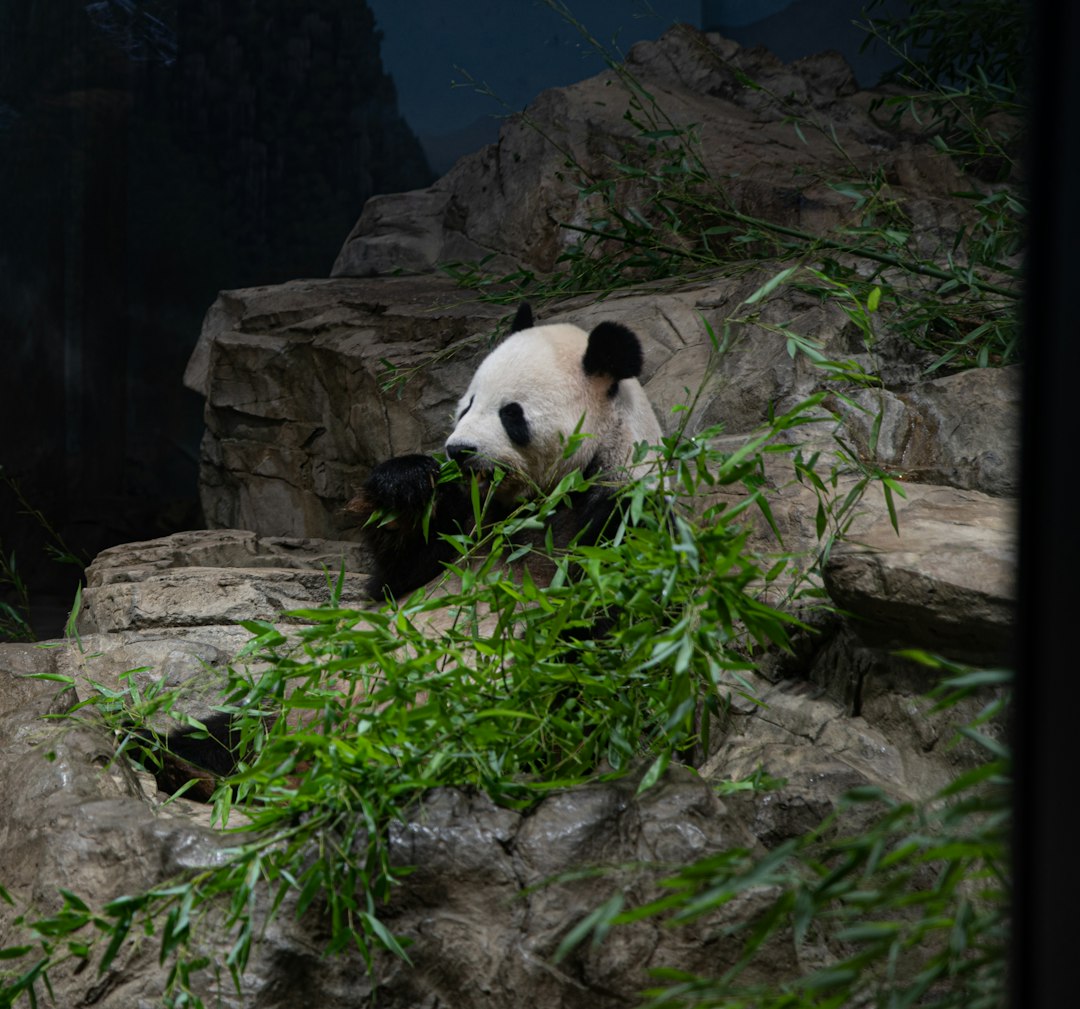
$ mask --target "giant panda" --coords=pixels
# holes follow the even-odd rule
[[[485,516],[496,519],[507,516],[522,500],[550,493],[574,469],[595,480],[553,513],[545,530],[556,548],[596,539],[611,516],[617,487],[641,472],[650,463],[635,453],[637,445],[658,446],[662,432],[652,407],[638,379],[644,362],[640,339],[623,324],[603,321],[589,332],[568,324],[536,325],[529,305],[519,307],[506,338],[482,361],[456,407],[451,430],[444,447],[446,456],[460,467],[462,479],[440,483],[441,463],[431,455],[400,455],[376,466],[347,508],[363,525],[373,565],[368,587],[371,596],[400,598],[437,578],[445,563],[458,555],[443,535],[468,530],[473,523],[472,478],[492,495]]]
[[[376,465],[347,509],[360,522],[372,562],[367,589],[375,600],[400,599],[436,580],[458,553],[444,535],[473,531],[473,479],[492,495],[484,515],[493,521],[511,514],[522,501],[548,493],[574,469],[593,479],[554,511],[545,527],[534,535],[536,542],[562,549],[572,543],[594,542],[607,526],[615,508],[618,489],[653,464],[636,450],[643,443],[654,448],[661,442],[661,428],[639,380],[644,357],[638,336],[620,323],[602,322],[589,332],[568,324],[535,325],[530,306],[522,305],[513,319],[508,336],[482,361],[456,407],[444,454],[460,468],[460,479],[441,482],[442,464],[434,456],[410,453]],[[170,792],[194,778],[197,784],[187,795],[207,800],[220,777],[232,773],[237,737],[229,715],[215,715],[203,720],[210,738],[184,731],[170,732],[164,765],[156,772],[160,786]],[[440,632],[437,618],[425,625],[429,631]],[[541,575],[554,569],[544,566],[540,551]]]

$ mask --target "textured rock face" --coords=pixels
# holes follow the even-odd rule
[[[384,279],[303,282],[225,293],[210,311],[187,373],[188,384],[206,397],[200,493],[210,526],[251,529],[265,536],[347,538],[353,534],[342,507],[374,463],[398,453],[441,448],[453,408],[506,311],[469,301],[464,293],[434,278]],[[761,272],[749,277],[712,279],[676,292],[615,295],[599,303],[583,298],[563,304],[556,318],[590,329],[604,319],[625,323],[641,336],[645,352],[643,383],[666,433],[687,419],[672,408],[695,400],[689,431],[720,423],[729,434],[745,434],[764,422],[771,408],[781,412],[824,387],[824,374],[801,356],[791,358],[784,337],[755,325],[736,326],[734,343],[714,370],[706,323],[715,333],[769,274]],[[885,408],[878,452],[881,465],[903,471],[911,478],[999,495],[1015,492],[1018,468],[1017,370],[990,370],[941,378],[923,378],[919,364],[886,357],[886,390],[862,397],[868,409]],[[856,360],[850,322],[840,309],[794,291],[784,291],[768,306],[771,315],[821,342],[825,353]],[[855,445],[866,444],[871,416],[851,409],[844,415],[845,434]],[[403,381],[390,392],[381,388],[393,369]]]
[[[880,400],[865,394],[858,399],[870,412],[861,414],[853,412],[847,417],[860,448],[866,446],[870,419],[883,406],[883,418],[877,441],[878,459],[886,466],[901,473],[910,482],[943,484],[1005,497],[1018,495],[1018,419],[1020,412],[1020,366],[999,369],[975,369],[940,378],[906,384],[894,392],[883,393]]]
[[[409,940],[412,966],[380,954],[370,975],[355,955],[323,961],[317,908],[298,921],[287,903],[253,952],[243,997],[223,985],[220,1005],[264,1009],[303,1004],[353,1009],[371,1002],[396,1009],[440,1003],[488,1009],[516,1004],[526,990],[537,1005],[592,1009],[632,1003],[655,965],[712,974],[735,962],[741,946],[722,930],[751,916],[769,894],[751,894],[685,928],[670,930],[648,921],[616,931],[601,947],[584,946],[558,966],[550,959],[566,932],[619,888],[632,903],[657,896],[657,880],[675,866],[733,846],[761,851],[805,831],[833,809],[842,790],[873,784],[902,799],[929,794],[971,756],[950,746],[949,722],[933,718],[917,698],[930,685],[918,668],[833,636],[805,661],[826,692],[816,697],[750,676],[763,707],[735,699],[732,713],[700,775],[674,767],[657,787],[636,797],[634,778],[552,794],[526,814],[496,807],[486,798],[445,789],[432,791],[391,835],[394,863],[415,866],[381,916],[396,935]],[[261,543],[249,535],[216,530],[116,549],[91,570],[80,640],[45,648],[0,645],[0,785],[11,798],[0,815],[0,863],[18,906],[59,907],[55,886],[64,886],[94,905],[162,883],[178,873],[212,864],[223,838],[206,826],[206,808],[181,798],[163,806],[151,779],[112,761],[114,742],[92,718],[73,723],[41,722],[37,716],[67,710],[75,693],[86,697],[91,680],[115,688],[134,665],[143,687],[160,677],[172,682],[207,676],[235,654],[247,633],[227,624],[169,625],[169,606],[148,604],[143,628],[105,629],[101,614],[117,612],[108,595],[134,583],[168,597],[172,587],[146,576],[147,570],[185,572],[195,585],[220,586],[231,569],[237,600],[247,600],[246,581],[283,579],[334,552],[334,544]],[[52,979],[57,1007],[91,1001],[108,1009],[154,1004],[164,982],[153,941],[129,944],[108,975],[60,970]],[[709,782],[747,776],[761,768],[786,783],[762,796],[721,802]],[[791,940],[781,939],[763,950],[753,976],[760,980],[786,975],[796,967]],[[15,910],[0,904],[0,943],[16,943]],[[30,674],[69,675],[77,686],[66,692]],[[564,873],[597,867],[609,872],[550,884]],[[289,550],[289,566],[255,567],[253,556],[280,562],[280,551]],[[207,972],[196,979],[205,997],[219,984]],[[325,601],[313,592],[306,604]]]
[[[384,913],[387,925],[412,942],[413,968],[384,955],[369,978],[356,957],[344,956],[328,966],[319,957],[317,921],[294,921],[288,904],[254,952],[246,992],[239,997],[223,982],[222,1006],[274,1007],[299,1004],[357,1008],[376,996],[380,1005],[403,1007],[440,1001],[493,1009],[513,1003],[523,990],[537,993],[537,1004],[572,1007],[624,1005],[647,981],[648,966],[679,962],[689,969],[708,970],[725,951],[703,937],[749,911],[744,902],[677,934],[647,924],[628,930],[600,950],[585,950],[557,969],[548,963],[559,941],[590,907],[603,901],[618,881],[634,899],[652,896],[657,876],[676,864],[732,847],[754,847],[754,838],[699,777],[675,769],[660,786],[635,799],[633,780],[549,796],[527,815],[498,808],[485,799],[449,790],[435,790],[392,835],[393,860],[417,868]],[[223,837],[207,828],[199,807],[184,800],[158,806],[146,781],[112,762],[113,742],[93,721],[55,726],[34,717],[66,710],[73,698],[58,695],[55,684],[25,677],[51,670],[55,652],[0,645],[0,780],[10,796],[0,826],[5,885],[21,900],[32,899],[39,909],[59,907],[58,885],[95,904],[159,884],[184,871],[212,864]],[[61,969],[52,977],[57,1007],[91,1002],[112,1009],[153,1004],[164,982],[153,944],[132,942],[107,975]],[[551,886],[544,882],[570,868],[609,867],[613,875]],[[12,908],[0,907],[0,943],[16,941]],[[780,944],[765,961],[773,969],[790,969],[790,956]],[[205,971],[202,992],[208,996],[216,984]]]
[[[935,717],[923,697],[931,683],[927,672],[863,641],[843,624],[831,627],[747,678],[761,705],[734,698],[728,720],[714,728],[714,750],[697,775],[674,767],[659,786],[636,798],[634,779],[552,794],[527,814],[499,808],[483,797],[445,789],[432,792],[392,834],[394,862],[415,867],[381,917],[397,936],[409,939],[412,966],[380,954],[370,975],[356,956],[322,960],[317,910],[296,921],[287,903],[253,953],[243,997],[224,987],[220,1005],[269,1009],[302,1002],[343,1009],[378,1002],[393,1009],[441,1003],[495,1009],[533,992],[536,1004],[586,1009],[627,1004],[647,983],[650,966],[716,973],[740,956],[736,939],[715,940],[725,926],[748,918],[767,894],[747,897],[685,929],[669,930],[647,921],[616,932],[601,947],[584,946],[559,966],[550,959],[567,931],[619,888],[633,901],[650,899],[667,868],[736,846],[762,851],[804,832],[833,810],[842,791],[872,784],[903,800],[931,794],[977,755],[953,744],[953,729],[984,701]],[[18,906],[58,907],[55,886],[65,886],[93,904],[162,883],[179,872],[211,864],[223,838],[207,828],[206,808],[182,798],[162,806],[153,781],[112,762],[114,743],[96,721],[48,723],[38,716],[64,711],[96,683],[115,690],[133,676],[142,690],[161,680],[194,687],[189,711],[201,716],[247,635],[234,618],[275,619],[282,605],[313,606],[328,600],[327,573],[346,563],[345,601],[357,604],[364,555],[352,543],[264,538],[232,529],[189,533],[108,550],[90,567],[78,639],[51,646],[0,645],[0,785],[11,798],[0,815],[0,863]],[[934,505],[924,522],[945,524],[948,543],[898,540],[889,526],[874,550],[875,530],[887,523],[883,504],[868,510],[856,547],[838,547],[835,581],[853,580],[851,608],[885,635],[940,625],[937,645],[963,647],[973,626],[1003,636],[1002,612],[1007,608],[1007,508],[994,498],[943,488],[913,488],[900,522],[917,530],[919,505]],[[61,970],[52,978],[59,1007],[91,999],[108,1009],[154,1003],[164,978],[152,943],[132,944],[105,978]],[[761,769],[784,782],[772,792],[720,801],[709,782],[750,776]],[[794,970],[793,945],[784,939],[765,949],[755,969],[763,980]],[[0,942],[16,943],[15,909],[0,904]],[[598,866],[610,872],[545,886],[564,873]],[[76,686],[62,691],[33,675],[68,676]],[[898,630],[889,601],[902,593],[904,627]],[[204,995],[218,983],[207,973],[198,979]],[[999,539],[999,546],[973,529],[979,521]],[[813,694],[794,687],[801,678],[819,686]],[[953,593],[944,616],[934,607]],[[892,588],[908,579],[921,591]],[[969,553],[958,565],[948,550]],[[859,829],[849,813],[841,827]]]
[[[706,278],[680,288],[565,301],[556,317],[588,329],[606,318],[633,327],[645,344],[644,384],[666,432],[724,425],[717,446],[734,451],[768,417],[825,388],[822,374],[766,325],[780,323],[817,340],[825,354],[880,369],[883,387],[855,395],[870,414],[835,403],[844,442],[868,456],[873,413],[883,409],[875,462],[905,474],[896,534],[879,492],[864,497],[847,541],[834,545],[825,574],[828,593],[853,619],[832,618],[796,641],[793,655],[766,654],[747,680],[761,705],[734,697],[697,774],[673,767],[658,787],[637,797],[631,780],[554,793],[526,814],[453,790],[434,790],[392,832],[394,861],[414,867],[382,917],[410,946],[414,967],[381,955],[369,974],[357,957],[321,958],[325,933],[313,911],[298,922],[287,904],[253,953],[243,997],[223,986],[220,1005],[266,1009],[289,1006],[495,1009],[524,1003],[586,1009],[634,1004],[653,965],[717,974],[740,954],[723,928],[753,915],[759,894],[680,931],[639,923],[555,966],[551,956],[568,930],[620,887],[633,899],[649,898],[667,867],[737,845],[761,852],[816,826],[848,788],[872,784],[903,800],[925,797],[977,758],[972,745],[953,746],[954,731],[984,700],[935,716],[924,698],[935,677],[888,649],[915,645],[974,663],[1006,661],[1012,620],[1013,502],[1017,481],[1017,375],[1009,369],[928,379],[925,359],[882,334],[872,362],[844,312],[794,289],[777,291],[756,323],[737,324],[726,355],[714,362],[707,327],[717,330],[771,274],[766,268],[735,278]],[[371,200],[338,260],[337,277],[224,293],[210,309],[185,381],[207,399],[200,491],[210,529],[109,549],[89,568],[77,642],[0,647],[0,786],[11,799],[0,812],[0,879],[21,906],[58,907],[57,885],[98,903],[214,861],[220,837],[206,827],[205,808],[182,799],[163,806],[152,781],[110,762],[115,745],[98,724],[41,722],[99,685],[193,685],[192,714],[208,711],[227,668],[249,637],[236,620],[270,620],[291,631],[281,611],[324,603],[343,565],[342,602],[362,606],[367,559],[339,511],[372,464],[391,455],[441,446],[451,409],[505,314],[436,277],[371,276],[399,268],[426,270],[439,260],[496,254],[495,264],[549,266],[562,249],[558,221],[584,220],[589,209],[531,127],[510,121],[499,144],[464,161],[431,190]],[[731,71],[738,66],[777,93],[792,93],[833,122],[849,153],[886,164],[928,234],[947,214],[956,179],[872,124],[844,66],[827,56],[789,66],[718,40],[677,33],[632,51],[632,67],[679,117],[701,123],[705,150],[718,174],[740,171],[740,199],[810,231],[834,222],[845,205],[838,193],[794,178],[807,159],[832,157],[816,133],[796,147],[790,125]],[[529,114],[557,126],[582,164],[597,164],[631,134],[604,76],[544,95]],[[77,970],[55,977],[57,1007],[91,1002],[110,1009],[153,1004],[164,980],[151,942],[129,948],[104,979]],[[773,513],[787,552],[815,549],[817,497],[778,454],[765,460]],[[720,801],[711,785],[762,770],[784,782],[773,791]],[[791,942],[764,951],[760,980],[776,980],[794,968]],[[833,420],[798,429],[804,451],[830,450]],[[15,910],[0,902],[0,943],[16,942]],[[563,873],[600,866],[611,874],[543,885]],[[75,687],[63,693],[34,674],[69,676]],[[777,546],[764,523],[754,534],[764,550]]]
[[[885,515],[866,516],[854,526],[849,539],[837,547],[826,570],[826,587],[834,603],[859,618],[864,637],[880,645],[895,647],[919,647],[974,664],[992,665],[1009,663],[1014,619],[1015,538],[1016,516],[1012,502],[951,488],[910,485],[898,508],[898,533]]]
[[[381,281],[298,281],[272,288],[259,288],[223,294],[211,309],[185,376],[186,384],[206,396],[206,432],[202,448],[201,495],[205,517],[211,526],[252,529],[265,535],[338,537],[344,524],[340,511],[372,464],[387,457],[440,442],[450,413],[482,353],[482,341],[491,335],[499,310],[461,303],[448,283],[387,280]],[[407,383],[385,395],[381,387],[388,376],[387,360],[405,374],[439,361],[430,381]]]
[[[83,629],[108,633],[163,626],[184,627],[231,624],[243,619],[275,620],[281,612],[310,604],[313,599],[329,599],[328,582],[336,577],[343,563],[349,570],[343,583],[342,603],[357,605],[367,600],[356,571],[364,569],[364,552],[357,544],[328,541],[263,538],[243,531],[223,530],[208,538],[195,533],[180,533],[143,544],[129,544],[102,552],[88,570]]]
[[[807,164],[840,175],[851,167],[883,166],[895,193],[927,232],[953,212],[949,194],[964,188],[948,160],[928,156],[880,126],[868,113],[869,96],[856,90],[851,71],[837,54],[824,54],[785,65],[763,49],[743,50],[732,42],[681,25],[654,42],[637,43],[629,52],[625,68],[664,110],[654,128],[695,123],[702,160],[713,178],[723,180],[734,205],[749,213],[815,232],[841,222],[850,209],[850,200],[821,182],[807,181]],[[544,92],[523,114],[508,118],[497,143],[465,158],[429,189],[372,198],[339,254],[332,276],[369,276],[403,269],[428,271],[445,262],[489,260],[488,269],[507,272],[521,266],[549,272],[574,236],[560,225],[586,225],[600,206],[597,197],[582,195],[583,181],[609,177],[611,160],[625,161],[628,147],[642,144],[642,129],[626,118],[630,97],[613,70],[577,84]],[[797,138],[787,117],[796,109],[810,122]],[[747,86],[742,74],[761,85],[760,91]],[[642,124],[649,110],[634,115]],[[568,168],[571,158],[581,169]]]

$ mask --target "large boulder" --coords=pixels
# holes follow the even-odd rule
[[[751,309],[746,299],[780,267],[754,269],[597,299],[580,297],[538,312],[589,328],[605,318],[627,324],[643,337],[646,387],[666,433],[712,429],[715,446],[735,451],[765,420],[830,387],[827,374],[790,346],[783,329],[813,339],[826,355],[865,365],[882,386],[830,399],[762,468],[774,521],[754,526],[753,545],[811,559],[822,550],[820,533],[846,532],[829,550],[823,584],[845,615],[803,614],[816,633],[795,633],[791,652],[759,654],[693,771],[672,767],[657,786],[637,796],[634,778],[553,793],[528,812],[504,809],[477,795],[441,788],[424,797],[391,832],[392,861],[416,869],[398,885],[382,917],[409,945],[412,966],[380,954],[369,971],[357,955],[323,959],[326,932],[315,906],[297,920],[291,895],[252,953],[244,995],[220,985],[220,1005],[264,1009],[295,1004],[496,1007],[521,1002],[588,1009],[634,1003],[654,965],[717,974],[735,963],[741,949],[727,927],[748,920],[769,894],[755,891],[682,931],[640,922],[556,966],[551,956],[571,928],[618,887],[633,899],[649,897],[669,868],[735,846],[762,852],[817,825],[851,786],[876,786],[901,801],[925,798],[979,757],[972,743],[954,746],[954,729],[984,702],[973,698],[942,716],[923,699],[939,673],[890,650],[913,644],[961,661],[1000,662],[1012,634],[1013,495],[1018,483],[1016,372],[992,369],[937,378],[925,371],[931,359],[884,331],[870,349],[842,309],[788,285]],[[249,635],[237,621],[268,620],[290,635],[298,624],[282,612],[328,602],[362,606],[367,559],[341,509],[373,464],[392,455],[440,447],[454,403],[509,313],[430,273],[440,261],[489,258],[490,269],[549,270],[567,245],[563,224],[586,224],[595,208],[565,158],[596,174],[640,138],[612,71],[573,88],[550,91],[506,125],[497,144],[465,159],[430,190],[372,199],[342,250],[332,278],[226,292],[210,308],[184,380],[207,401],[199,487],[209,529],[109,549],[90,566],[75,638],[40,647],[0,645],[0,864],[16,905],[0,904],[0,944],[22,942],[17,913],[57,910],[63,886],[95,906],[217,861],[224,838],[207,824],[206,808],[183,798],[165,802],[154,781],[114,760],[115,740],[88,712],[69,722],[51,719],[98,689],[189,685],[191,713],[204,714]],[[632,50],[628,66],[676,121],[699,123],[702,157],[742,208],[816,233],[845,220],[850,198],[800,173],[807,162],[883,165],[929,253],[959,209],[949,193],[964,188],[948,158],[920,155],[906,137],[877,125],[841,60],[828,55],[785,66],[768,54],[681,29]],[[153,1003],[165,982],[153,941],[131,941],[104,977],[71,962],[53,977],[55,1006],[91,1003],[116,1009]],[[835,507],[865,471],[897,473],[897,533],[884,495],[872,485],[853,514],[823,513],[810,481],[794,479],[794,453],[829,455],[841,443],[849,471],[837,477]],[[755,976],[764,983],[790,974],[802,954],[788,938],[765,949]],[[775,787],[720,801],[714,785],[763,773]],[[778,95],[826,128],[795,134]],[[213,966],[195,980],[204,995],[214,989]],[[731,337],[717,356],[709,331]],[[210,918],[206,942],[219,942],[218,921]]]
[[[334,277],[385,275],[403,269],[422,272],[451,261],[480,262],[490,271],[551,271],[576,234],[564,226],[588,227],[602,203],[587,187],[612,175],[611,163],[634,159],[634,150],[657,145],[656,134],[678,124],[694,124],[695,149],[712,179],[722,180],[730,203],[747,213],[818,233],[847,220],[852,200],[825,183],[830,168],[838,179],[855,168],[883,168],[894,191],[927,236],[956,213],[951,194],[965,188],[950,159],[927,152],[911,138],[886,129],[869,113],[870,94],[858,91],[849,67],[837,54],[822,54],[786,65],[764,49],[742,49],[734,42],[681,25],[657,40],[632,46],[623,65],[572,86],[545,91],[524,112],[507,118],[497,142],[465,158],[428,189],[371,198],[332,268]],[[797,134],[790,119],[800,115],[806,123]],[[805,173],[808,163],[820,170],[814,179]]]
[[[918,648],[977,665],[1007,665],[1011,660],[1015,616],[1016,512],[1013,502],[975,492],[910,483],[905,498],[896,497],[897,529],[879,506],[858,519],[846,540],[835,547],[825,571],[825,583],[831,599],[843,610],[853,615],[862,636],[880,646]]]
[[[934,674],[855,637],[849,627],[833,625],[814,642],[745,677],[758,702],[733,689],[728,717],[713,729],[714,746],[698,773],[672,767],[659,785],[637,796],[635,778],[555,792],[527,813],[500,808],[485,798],[446,788],[429,793],[391,833],[392,863],[416,868],[402,880],[380,917],[408,946],[411,965],[379,953],[370,972],[355,953],[323,961],[324,929],[317,904],[297,920],[291,895],[268,925],[269,893],[257,906],[261,939],[252,953],[242,996],[207,967],[193,981],[204,996],[218,989],[222,1006],[267,1009],[301,1002],[340,1009],[370,1004],[372,997],[391,1009],[441,1002],[480,1009],[506,1006],[528,990],[537,1003],[574,1009],[626,1005],[648,982],[652,966],[715,974],[736,962],[742,949],[736,935],[714,941],[771,899],[768,891],[755,891],[683,929],[669,930],[647,921],[616,932],[601,947],[583,946],[558,966],[551,959],[567,932],[619,888],[632,902],[657,896],[657,881],[675,866],[734,847],[762,852],[817,825],[849,787],[876,786],[902,801],[928,796],[977,756],[953,745],[953,729],[973,706],[936,716],[922,698]],[[166,802],[150,775],[134,774],[114,758],[115,742],[90,712],[57,722],[54,718],[98,689],[191,685],[193,713],[201,714],[248,636],[236,618],[274,620],[286,634],[297,629],[279,610],[328,602],[335,573],[345,563],[344,602],[359,606],[364,554],[349,543],[259,537],[241,530],[190,532],[105,551],[90,568],[76,638],[40,646],[0,645],[0,784],[9,798],[0,817],[0,865],[16,906],[0,905],[0,945],[24,941],[15,919],[22,910],[59,910],[61,886],[95,907],[214,864],[231,838],[209,828],[207,808],[182,797]],[[91,1001],[108,1009],[154,1003],[166,979],[153,939],[128,942],[104,977],[66,964],[52,976],[56,1007]],[[799,955],[787,936],[765,946],[750,976],[759,980],[791,974]],[[713,785],[765,772],[775,781],[771,791],[720,801]],[[927,624],[954,574],[946,563],[943,575],[927,564],[922,572]],[[202,943],[213,960],[229,943],[216,912],[203,921]],[[885,551],[877,562],[885,582],[911,558]],[[847,813],[839,825],[857,831],[860,821]],[[1001,578],[982,596],[1009,591]],[[992,573],[993,555],[975,567]]]
[[[369,467],[388,456],[436,443],[501,311],[456,297],[450,283],[388,279],[377,282],[313,280],[225,293],[212,305],[185,375],[185,383],[206,397],[206,425],[200,470],[200,497],[209,526],[248,529],[266,535],[339,538],[344,522],[339,508],[352,496]],[[387,392],[382,387],[393,378],[406,379],[419,370],[431,377],[423,383],[400,381]]]

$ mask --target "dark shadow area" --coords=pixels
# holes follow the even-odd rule
[[[862,87],[874,87],[885,74],[901,62],[899,56],[877,40],[870,40],[861,26],[869,20],[863,11],[873,0],[765,0],[755,3],[746,3],[739,0],[702,0],[702,26],[705,31],[715,31],[745,47],[764,46],[786,63],[825,51],[839,52],[849,64]],[[884,0],[871,12],[875,17],[895,18],[904,16],[908,8],[907,0]]]
[[[237,0],[224,5],[213,0],[0,1],[0,347],[0,464],[76,555],[86,560],[108,545],[200,526],[196,489],[202,401],[181,383],[204,313],[220,290],[328,274],[337,252],[369,195],[427,185],[432,176],[418,142],[398,114],[394,84],[381,68],[379,35],[365,3],[354,0]],[[79,568],[53,563],[43,548],[53,540],[5,484],[0,489],[0,549],[16,563],[46,619],[33,621],[39,637],[59,632],[55,617],[71,604]]]
[[[1014,1009],[1057,1009],[1076,998],[1071,959],[1076,924],[1073,897],[1080,889],[1068,797],[1073,775],[1068,751],[1080,700],[1080,680],[1072,631],[1080,550],[1071,480],[1057,468],[1071,456],[1075,433],[1072,385],[1080,371],[1075,301],[1075,276],[1080,263],[1076,236],[1080,223],[1080,143],[1074,125],[1080,112],[1080,71],[1074,54],[1080,41],[1080,10],[1073,4],[1034,3],[1034,37],[1032,138],[1027,157],[1031,211],[1024,328],[1025,352],[1018,621],[1015,822],[1016,904],[1010,1006]]]

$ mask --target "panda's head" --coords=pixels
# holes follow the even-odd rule
[[[653,410],[637,379],[644,363],[640,342],[633,332],[618,323],[602,322],[589,333],[567,324],[535,326],[528,306],[522,306],[506,339],[482,362],[456,409],[454,428],[446,443],[446,453],[463,467],[483,474],[498,468],[506,473],[498,495],[506,499],[551,490],[563,476],[577,468],[587,473],[602,471],[616,474],[629,464],[636,442],[659,443],[660,431]],[[568,454],[568,447],[576,430],[585,435]]]

